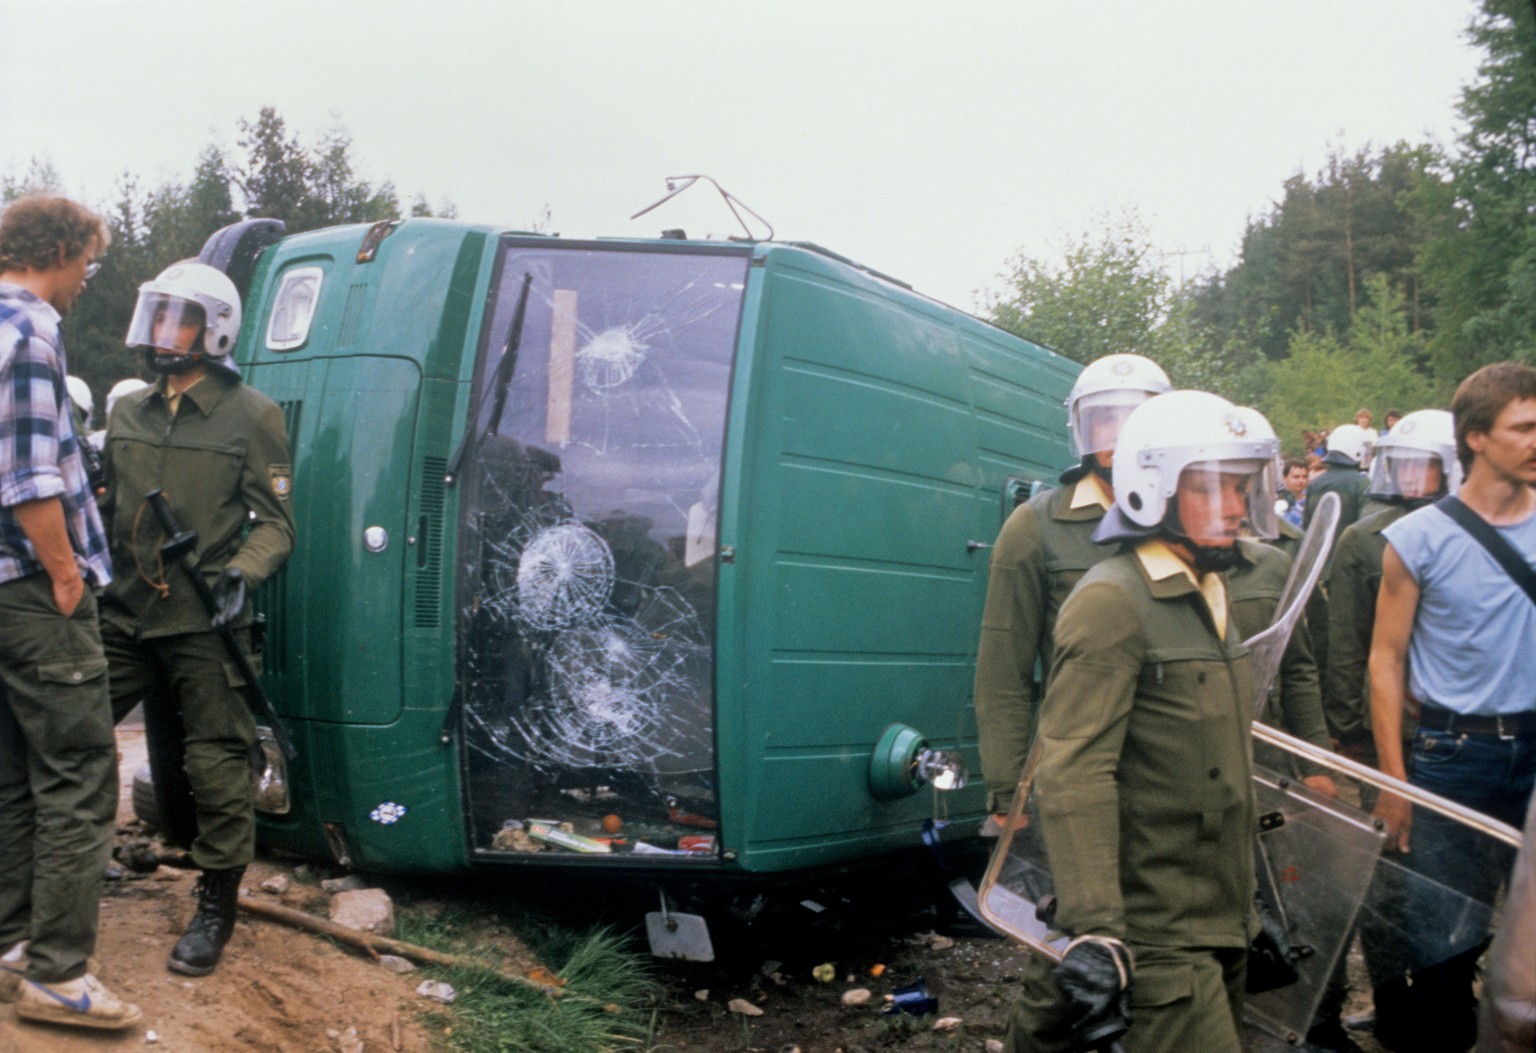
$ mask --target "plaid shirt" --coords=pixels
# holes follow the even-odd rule
[[[59,330],[60,315],[48,304],[19,286],[0,282],[0,583],[43,571],[13,511],[14,505],[57,496],[61,501],[70,540],[86,583],[101,589],[111,580],[108,546],[99,513],[89,487],[66,393],[66,366]]]

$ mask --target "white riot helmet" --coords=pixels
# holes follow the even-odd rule
[[[1276,487],[1276,456],[1279,444],[1268,421],[1256,410],[1236,406],[1218,395],[1197,391],[1176,391],[1156,396],[1133,411],[1121,429],[1113,460],[1115,501],[1120,514],[1140,528],[1165,527],[1169,533],[1191,539],[1234,539],[1245,534],[1272,539],[1278,535],[1273,499]],[[1186,492],[1207,495],[1210,501],[1175,501],[1181,478],[1186,476]]]
[[[94,407],[94,400],[89,385],[80,377],[73,375],[66,375],[66,387],[70,400],[79,411],[86,427],[90,428]]]
[[[1089,364],[1079,375],[1067,400],[1070,436],[1074,454],[1080,458],[1093,453],[1113,450],[1118,430],[1133,409],[1154,396],[1169,391],[1172,385],[1165,373],[1156,363],[1141,355],[1122,353],[1102,357]]]
[[[150,366],[160,373],[184,372],[200,359],[238,376],[239,372],[231,357],[241,323],[241,306],[238,292],[229,277],[214,267],[193,261],[183,261],[172,265],[151,281],[142,284],[126,340],[130,348],[145,348]]]
[[[1368,495],[1376,499],[1414,502],[1456,492],[1462,481],[1462,468],[1457,456],[1453,415],[1445,410],[1430,409],[1412,412],[1401,418],[1386,435],[1378,440],[1370,471]]]
[[[149,386],[146,382],[137,378],[126,378],[115,383],[109,391],[105,402],[106,418],[109,422],[114,406],[123,396]]]
[[[1328,435],[1326,449],[1328,453],[1339,453],[1352,460],[1356,465],[1364,466],[1376,439],[1376,433],[1355,424],[1343,424],[1334,428]]]

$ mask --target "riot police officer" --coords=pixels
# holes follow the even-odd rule
[[[151,386],[123,395],[111,416],[105,450],[107,486],[100,503],[107,516],[115,576],[102,605],[103,636],[110,667],[114,715],[119,720],[141,699],[146,704],[146,724],[177,729],[184,736],[184,771],[195,803],[196,829],[191,855],[202,872],[196,913],[168,960],[172,970],[197,977],[212,972],[233,929],[240,879],[254,852],[253,760],[258,747],[255,722],[238,689],[243,685],[216,626],[230,625],[249,649],[250,592],[281,567],[293,548],[295,532],[291,503],[291,457],[282,412],[270,399],[243,384],[232,356],[241,318],[239,296],[228,276],[205,264],[183,261],[142,286],[126,340],[160,378]],[[211,619],[183,568],[166,565],[159,548],[167,540],[145,496],[162,489],[180,527],[197,535],[195,570],[211,582],[216,609]]]
[[[1117,435],[1125,418],[1140,404],[1171,387],[1164,371],[1150,360],[1135,354],[1114,354],[1094,361],[1079,374],[1067,401],[1071,445],[1080,462],[1061,476],[1062,486],[1039,495],[1009,514],[991,554],[988,590],[978,654],[974,696],[990,811],[1000,816],[1008,811],[1031,739],[1037,658],[1043,683],[1052,665],[1051,635],[1063,601],[1085,571],[1113,552],[1092,542],[1092,535],[1112,502],[1110,463]]]
[[[1249,728],[1254,704],[1254,676],[1221,576],[1235,564],[1240,536],[1274,537],[1274,434],[1255,438],[1245,413],[1215,394],[1185,391],[1159,395],[1133,411],[1120,431],[1113,459],[1115,503],[1094,536],[1121,549],[1086,573],[1063,605],[1056,627],[1054,665],[1038,719],[1037,811],[1057,897],[1053,925],[1073,937],[1059,967],[1034,958],[1025,971],[1022,999],[1010,1018],[1007,1045],[1016,1052],[1097,1048],[1123,1031],[1127,1053],[1194,1050],[1236,1053],[1254,895],[1253,838],[1255,820]]]

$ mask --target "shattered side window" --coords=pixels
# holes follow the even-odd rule
[[[507,246],[484,336],[465,463],[458,590],[466,777],[473,849],[483,852],[676,852],[709,858],[717,849],[713,722],[716,517],[727,396],[747,263],[746,256]]]

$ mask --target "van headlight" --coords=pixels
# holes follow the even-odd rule
[[[254,776],[255,792],[255,807],[257,811],[274,815],[287,815],[291,807],[286,761],[270,728],[263,726],[257,726],[258,742],[265,765],[263,770]]]

